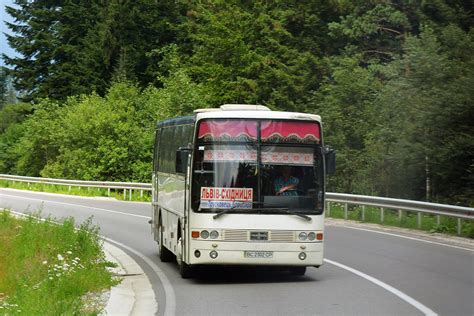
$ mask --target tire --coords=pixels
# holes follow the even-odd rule
[[[163,230],[161,221],[161,217],[159,223],[158,227],[159,233],[158,251],[158,255],[161,261],[164,262],[169,262],[173,260],[173,253],[164,246],[163,241]]]
[[[182,241],[181,236],[178,240],[178,250],[176,255],[176,259],[179,269],[180,274],[183,279],[189,278],[193,275],[193,271],[192,267],[184,262],[182,256],[183,256]]]
[[[306,267],[304,266],[298,266],[296,267],[290,267],[289,270],[291,275],[299,276],[303,276],[306,272]]]
[[[189,265],[181,261],[179,264],[179,270],[180,274],[183,279],[191,278],[193,275],[193,268]]]

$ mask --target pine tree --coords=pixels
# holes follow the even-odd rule
[[[15,35],[7,35],[8,44],[20,54],[15,57],[3,56],[6,64],[11,67],[8,72],[14,79],[15,88],[23,93],[23,100],[32,100],[38,98],[48,97],[54,99],[64,99],[69,95],[88,92],[88,86],[83,84],[89,80],[80,77],[84,73],[79,62],[79,57],[82,52],[82,40],[94,22],[95,9],[93,1],[86,0],[73,2],[68,2],[49,0],[28,1],[24,0],[15,0],[15,7],[6,6],[6,11],[14,18],[14,22],[6,24]]]

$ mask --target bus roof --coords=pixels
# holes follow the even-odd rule
[[[168,126],[177,125],[193,124],[198,120],[205,119],[226,118],[269,119],[278,119],[299,120],[314,121],[321,122],[321,118],[319,115],[313,114],[295,112],[273,111],[264,106],[258,105],[227,104],[218,108],[200,109],[195,111],[194,115],[179,117],[165,120],[157,123],[157,128]]]
[[[159,128],[169,126],[181,125],[194,124],[196,120],[196,115],[192,115],[188,116],[184,116],[173,118],[158,122],[157,124],[157,128]]]

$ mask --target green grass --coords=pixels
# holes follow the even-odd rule
[[[421,215],[420,227],[418,224],[418,212],[412,212],[402,211],[402,215],[400,218],[398,210],[385,209],[383,221],[382,223],[380,212],[380,208],[376,207],[365,207],[364,218],[362,216],[362,206],[349,205],[347,215],[348,219],[362,222],[373,223],[389,226],[394,226],[413,229],[418,229],[434,233],[436,232],[457,235],[457,219],[452,217],[442,216],[439,217],[439,223],[436,215],[422,214]],[[344,205],[337,203],[331,203],[330,212],[326,211],[326,216],[334,218],[339,218],[343,219],[345,214]],[[470,238],[474,238],[474,222],[462,219],[461,236]]]
[[[0,187],[34,191],[74,195],[80,196],[101,197],[109,197],[107,188],[91,188],[60,185],[55,185],[36,183],[17,182],[2,180],[0,180]],[[131,201],[136,201],[151,202],[151,191],[146,191],[140,192],[138,189],[132,192]],[[125,199],[124,198],[124,190],[111,189],[109,196],[118,200],[130,200],[129,190],[127,190]]]
[[[112,263],[106,261],[102,249],[102,242],[98,234],[98,228],[91,223],[91,219],[87,220],[76,229],[73,218],[65,219],[60,225],[56,224],[50,219],[43,221],[39,220],[39,215],[32,215],[24,219],[15,218],[7,211],[0,211],[0,314],[11,315],[96,315],[101,312],[97,306],[85,301],[84,296],[91,293],[98,293],[120,283],[107,269]]]

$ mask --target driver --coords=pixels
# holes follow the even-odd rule
[[[298,195],[296,190],[299,183],[299,179],[291,175],[291,166],[283,166],[282,171],[282,175],[274,180],[274,186],[275,194],[277,195],[290,196],[294,196]]]

